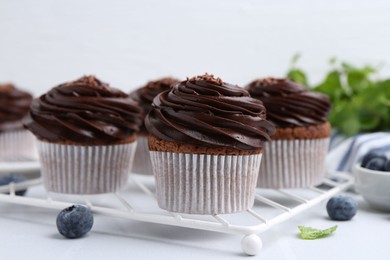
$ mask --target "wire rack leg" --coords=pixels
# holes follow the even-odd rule
[[[252,234],[244,236],[241,242],[241,246],[244,253],[248,255],[253,256],[257,254],[262,248],[262,241],[260,237],[258,235],[254,234]]]

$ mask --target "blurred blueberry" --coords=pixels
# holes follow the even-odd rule
[[[58,214],[56,222],[57,228],[62,235],[67,238],[78,238],[83,236],[88,233],[91,229],[94,221],[92,211],[87,206],[81,205],[73,205],[64,209]]]
[[[8,174],[10,175],[0,176],[0,186],[7,185],[11,183],[11,182],[18,183],[25,181],[27,179],[23,176],[14,174]],[[25,195],[27,189],[23,189],[25,190],[21,190],[15,191],[15,194],[21,196]],[[9,194],[8,192],[7,194]]]
[[[352,219],[355,215],[357,211],[357,207],[358,205],[356,201],[352,198],[348,196],[342,195],[338,195],[336,196],[331,198],[328,202],[326,206],[327,212],[329,216],[332,220],[348,220]]]
[[[387,159],[386,158],[386,156],[382,153],[384,152],[375,151],[374,151],[367,153],[363,158],[361,164],[361,166],[366,168],[367,163],[372,159],[377,158]]]
[[[368,161],[365,167],[365,168],[378,171],[383,171],[385,167],[386,161],[387,161],[386,158],[378,157],[374,158],[372,158],[372,159]]]

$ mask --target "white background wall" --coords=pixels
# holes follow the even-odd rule
[[[302,56],[300,63],[310,74],[317,81],[329,67],[328,60],[335,56],[354,63],[384,64],[383,71],[386,75],[390,67],[390,1],[378,0],[313,1],[309,0],[214,0],[187,1],[173,0],[102,1],[96,0],[69,0],[63,1],[41,0],[0,0],[0,81],[13,81],[19,86],[39,94],[60,83],[75,79],[85,74],[94,74],[113,86],[129,91],[152,79],[168,75],[182,78],[206,72],[214,73],[228,82],[243,85],[260,76],[284,76],[293,53],[300,52]]]

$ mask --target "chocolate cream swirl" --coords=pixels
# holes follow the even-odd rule
[[[174,84],[179,82],[179,80],[173,78],[167,77],[166,78],[162,78],[158,80],[153,81],[149,81],[145,86],[141,87],[130,93],[130,97],[139,102],[139,103],[143,110],[143,117],[145,117],[147,113],[151,110],[152,106],[153,99],[160,93],[166,90],[169,90],[172,86]]]
[[[87,76],[75,81],[59,85],[40,97],[33,100],[30,112],[25,121],[25,126],[35,134],[39,139],[51,142],[62,142],[76,144],[99,145],[109,144],[129,140],[138,131],[141,124],[141,110],[137,102],[129,98],[129,96],[121,91],[110,87],[92,76]]]
[[[241,150],[254,151],[262,148],[265,141],[269,140],[274,131],[274,127],[266,119],[266,111],[261,101],[251,98],[246,90],[238,86],[229,84],[224,82],[220,79],[208,74],[191,78],[177,84],[169,91],[163,92],[156,97],[153,102],[153,107],[145,120],[145,124],[148,131],[153,135],[163,140],[195,145],[203,147],[226,147]]]
[[[325,95],[309,91],[306,87],[287,79],[266,78],[256,80],[249,84],[246,88],[253,97],[262,101],[267,110],[267,119],[273,123],[278,127],[282,128],[318,125],[326,122],[331,108],[329,98]]]
[[[6,131],[17,130],[23,129],[23,125],[21,119],[28,113],[32,100],[32,95],[24,91],[17,89],[14,85],[10,84],[1,84],[0,87],[0,132]]]

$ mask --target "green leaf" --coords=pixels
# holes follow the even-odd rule
[[[367,65],[360,68],[352,65],[350,63],[342,62],[341,65],[343,69],[347,72],[359,72],[363,74],[367,77],[372,74],[377,72],[378,70],[378,69],[372,66],[367,66]]]
[[[300,234],[302,239],[308,240],[312,240],[324,237],[329,235],[334,232],[337,228],[337,225],[336,225],[332,227],[324,230],[316,229],[309,227],[302,226],[298,226],[299,231],[300,229],[301,234]]]
[[[379,95],[384,97],[388,100],[390,100],[390,79],[386,79],[388,80],[378,81],[374,83],[376,84],[373,84],[373,89],[377,90],[375,91],[378,92],[380,93],[373,93],[377,96]],[[390,106],[390,102],[384,105]],[[364,93],[365,96],[368,93]]]
[[[360,122],[358,114],[358,110],[354,104],[354,103],[346,100],[342,100],[344,101],[335,102],[333,106],[333,110],[331,112],[329,116],[329,120],[332,126],[333,127],[345,135],[350,136],[355,134],[359,132],[360,128]]]
[[[301,54],[299,53],[295,53],[292,58],[290,64],[291,68],[295,68],[296,64],[300,58],[301,56]]]
[[[323,82],[316,87],[315,86],[314,90],[325,94],[328,95],[332,103],[333,103],[348,96],[348,95],[344,89],[341,82],[341,72],[337,70],[333,70],[328,73],[325,78]]]
[[[295,82],[308,86],[308,83],[306,73],[302,70],[296,67],[296,65],[301,55],[298,53],[296,53],[292,58],[290,64],[290,68],[288,72],[287,73],[287,78],[288,78]]]
[[[346,79],[348,84],[348,86],[353,93],[358,93],[366,88],[370,87],[372,84],[372,80],[370,79],[372,75],[372,74],[376,72],[376,68],[369,66],[365,66],[360,68],[352,66],[351,64],[346,63],[342,63],[341,65],[343,69],[344,74],[346,75]]]
[[[288,72],[287,77],[293,81],[304,85],[307,86],[308,86],[307,76],[306,75],[302,70],[298,69],[293,69]]]
[[[380,67],[378,66],[358,66],[345,62],[341,62],[335,58],[330,60],[330,68],[328,72],[320,83],[312,88],[315,91],[328,95],[332,104],[332,110],[329,115],[329,120],[333,128],[345,135],[350,136],[360,132],[386,131],[390,131],[390,79],[380,80],[375,79],[374,77]],[[308,86],[309,79],[304,70],[296,67],[296,63],[300,56],[297,53],[292,59],[290,67],[287,76],[294,81]]]

